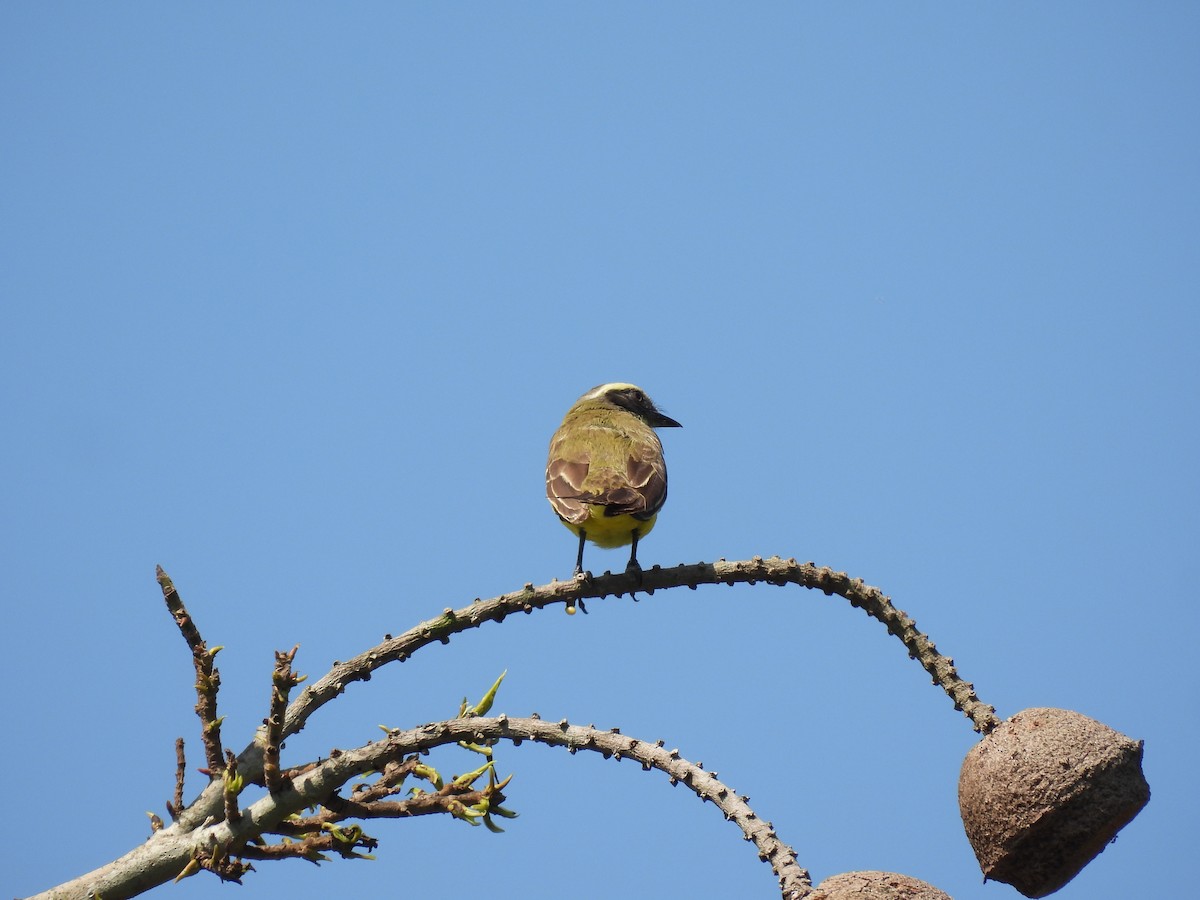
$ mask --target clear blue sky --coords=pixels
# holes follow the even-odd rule
[[[302,645],[296,666],[311,675],[450,606],[571,573],[575,545],[542,496],[545,445],[569,403],[599,381],[637,381],[685,428],[665,433],[672,497],[641,555],[646,564],[781,554],[843,569],[889,592],[1005,716],[1034,705],[1073,708],[1145,742],[1152,803],[1060,898],[1183,897],[1195,827],[1197,473],[1200,13],[1194,3],[981,4],[5,4],[0,11],[0,296],[2,666],[4,896],[40,890],[115,857],[141,839],[171,793],[176,735],[200,765],[190,659],[152,578],[162,563],[220,656],[227,743],[240,750],[265,712],[273,649]],[[892,638],[836,597],[758,586],[592,603],[589,618],[547,611],[457,638],[352,689],[287,746],[291,763],[453,713],[507,667],[497,710],[592,723],[675,745],[747,795],[816,876],[879,868],[922,877],[961,900],[1018,896],[981,878],[957,817],[956,775],[976,735]],[[500,837],[447,820],[373,824],[383,842],[377,863],[263,865],[237,896],[456,896],[482,882],[493,897],[777,897],[771,873],[714,809],[634,766],[528,746],[499,749],[517,818]],[[179,898],[225,896],[213,877],[166,889]],[[591,549],[589,568],[621,568],[625,556]],[[432,761],[452,773],[476,763],[448,751]]]

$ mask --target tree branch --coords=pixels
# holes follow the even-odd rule
[[[447,643],[454,634],[521,612],[526,614],[554,604],[575,605],[581,600],[708,584],[792,584],[841,596],[886,626],[980,732],[988,733],[1000,723],[993,708],[977,698],[972,685],[959,677],[951,659],[940,654],[931,640],[878,589],[831,569],[785,559],[755,557],[749,560],[682,565],[667,569],[655,566],[636,575],[606,573],[596,578],[587,573],[573,580],[523,588],[455,610],[450,609],[396,637],[386,636],[383,642],[348,661],[336,663],[326,675],[300,692],[287,708],[281,728],[266,723],[237,759],[237,774],[246,782],[263,783],[264,748],[300,731],[314,713],[356,681],[368,681],[375,670],[390,662],[403,661],[431,642]],[[214,779],[172,825],[154,833],[147,843],[113,863],[72,882],[69,887],[112,885],[101,889],[106,898],[132,896],[180,873],[180,865],[213,846],[243,846],[247,835],[262,832],[297,789],[282,784],[276,805],[269,796],[251,806],[237,823],[224,822],[224,779]],[[219,719],[215,719],[216,672],[206,682],[201,663],[212,660],[165,573],[158,571],[169,608],[184,632],[196,658],[201,715],[210,770],[226,764],[220,756]],[[771,861],[782,880],[795,864],[794,856],[778,842],[768,824],[760,833],[761,823],[726,795],[722,807],[759,846],[761,856]],[[324,797],[332,794],[330,760],[296,778],[325,786]],[[498,721],[474,718],[426,728],[481,728],[480,723]],[[547,738],[532,729],[525,737],[511,732],[499,735],[510,740]],[[806,881],[788,876],[784,890],[801,890]],[[616,756],[619,750],[595,739],[592,747]],[[583,733],[563,724],[577,750]],[[642,762],[670,772],[650,753]],[[212,706],[202,713],[208,687],[211,691]],[[52,896],[73,897],[85,894],[55,892]],[[425,745],[432,747],[458,738],[450,738]],[[627,746],[619,754],[634,755]],[[502,720],[510,724],[528,720]]]
[[[205,750],[208,773],[215,778],[223,771],[225,763],[223,755],[220,731],[221,721],[217,716],[217,696],[220,684],[220,676],[212,661],[221,647],[209,650],[199,631],[171,580],[159,565],[156,569],[156,576],[162,590],[165,602],[192,653],[197,678],[196,682],[197,700],[195,710],[202,723],[202,739]]]
[[[265,795],[246,808],[237,819],[211,823],[189,832],[175,824],[155,833],[143,845],[102,869],[31,899],[79,900],[100,895],[109,900],[131,897],[151,887],[200,869],[197,859],[217,860],[226,871],[240,875],[246,868],[235,859],[244,848],[252,859],[270,858],[272,851],[250,846],[258,837],[283,825],[286,818],[308,807],[321,804],[352,778],[400,762],[417,752],[463,741],[479,744],[505,739],[517,745],[527,740],[576,751],[596,752],[619,761],[625,757],[639,762],[644,770],[656,769],[668,775],[672,784],[682,784],[703,800],[710,801],[757,846],[759,858],[769,863],[779,880],[783,900],[801,900],[813,893],[810,876],[797,862],[795,852],[780,841],[771,824],[758,818],[745,797],[739,796],[710,773],[681,757],[677,750],[665,750],[662,741],[651,743],[610,731],[536,719],[501,716],[490,718],[461,718],[389,733],[386,738],[351,751],[333,753],[330,758],[296,776],[277,793]]]
[[[519,612],[527,613],[558,603],[571,605],[578,601],[682,587],[694,589],[701,584],[767,583],[777,585],[792,584],[841,596],[883,624],[921,664],[971,722],[976,730],[987,734],[1000,723],[993,708],[978,699],[971,684],[960,679],[950,658],[941,655],[929,637],[917,630],[915,622],[903,611],[896,608],[882,591],[828,568],[774,557],[767,559],[756,557],[750,560],[682,565],[666,569],[656,566],[636,575],[607,573],[598,577],[583,577],[567,582],[556,581],[537,587],[527,584],[522,590],[475,602],[459,610],[445,609],[441,616],[422,623],[395,638],[388,636],[382,643],[344,663],[335,663],[330,672],[301,692],[288,710],[282,734],[284,738],[301,730],[311,714],[355,681],[368,681],[374,671],[389,662],[405,660],[426,645],[435,642],[448,643],[452,635]]]
[[[183,807],[183,801],[186,767],[185,746],[183,737],[178,737],[175,742],[176,752],[176,775],[175,788],[173,800],[167,802],[167,809],[172,819],[176,820]]]
[[[266,732],[264,744],[264,779],[266,788],[273,793],[279,790],[281,784],[280,761],[279,754],[282,741],[282,727],[290,691],[307,677],[295,675],[291,667],[300,646],[296,645],[290,652],[275,652],[276,662],[272,677],[272,686],[268,717],[264,721]]]

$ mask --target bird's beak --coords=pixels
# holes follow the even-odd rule
[[[656,428],[665,427],[682,427],[680,423],[673,419],[659,412],[655,411],[652,417],[649,418],[648,422],[651,426]]]

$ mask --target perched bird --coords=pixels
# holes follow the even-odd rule
[[[680,427],[680,423],[661,413],[639,387],[626,383],[607,383],[589,390],[570,408],[551,441],[546,472],[547,499],[564,525],[580,538],[574,574],[582,573],[584,544],[588,540],[606,549],[632,545],[626,572],[641,573],[636,552],[639,540],[651,531],[667,495],[667,472],[661,443],[653,428]]]

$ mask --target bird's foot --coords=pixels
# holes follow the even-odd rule
[[[583,569],[581,565],[577,565],[573,574],[573,579],[575,582],[582,583],[590,582],[592,578],[592,573]],[[582,599],[574,601],[568,601],[566,608],[566,612],[570,615],[574,615],[577,609],[586,615],[588,612]]]

